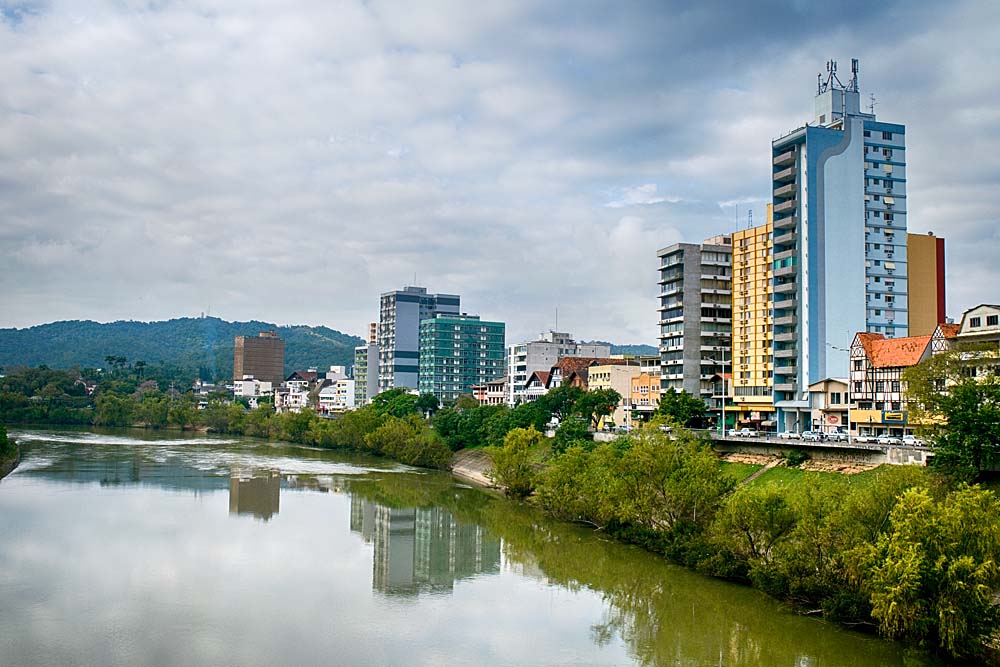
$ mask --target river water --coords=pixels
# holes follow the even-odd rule
[[[21,431],[12,432],[23,448],[21,467],[0,483],[0,665],[297,665],[749,665],[765,667],[920,666],[936,664],[904,652],[900,646],[795,614],[755,590],[698,576],[641,550],[603,539],[595,532],[549,520],[530,509],[464,485],[447,474],[421,471],[381,460],[239,438],[170,435],[123,431]]]

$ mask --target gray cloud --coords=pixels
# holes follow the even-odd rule
[[[102,2],[0,3],[0,241],[3,326],[23,326],[55,319],[159,319],[209,310],[223,317],[323,324],[357,333],[377,314],[377,293],[417,280],[433,290],[461,292],[466,310],[508,322],[509,336],[517,339],[552,325],[557,306],[561,326],[586,338],[655,341],[656,248],[733,229],[750,207],[761,221],[769,190],[767,159],[770,139],[810,119],[814,76],[828,57],[862,59],[861,87],[877,92],[879,117],[907,124],[911,231],[933,230],[948,239],[950,313],[982,301],[995,301],[1000,118],[989,64],[1000,59],[991,28],[1000,18],[990,3],[941,5],[847,3],[833,20],[810,3],[701,3],[695,8],[649,4],[518,3]]]

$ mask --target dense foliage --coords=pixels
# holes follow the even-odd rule
[[[923,431],[930,439],[936,451],[932,463],[937,469],[961,481],[973,482],[985,472],[1000,470],[1000,366],[995,346],[991,349],[973,345],[960,345],[946,352],[937,354],[904,373],[911,419],[924,423]]]
[[[16,444],[9,438],[5,427],[0,423],[0,461],[12,458],[16,452]]]
[[[492,467],[488,474],[492,482],[506,491],[508,495],[517,498],[523,498],[531,494],[535,485],[535,470],[531,460],[532,450],[538,448],[545,436],[532,427],[528,428],[516,428],[507,434],[501,446],[491,446],[486,448],[492,463]]]
[[[23,365],[32,366],[43,364],[53,367],[109,368],[108,356],[129,361],[142,360],[150,366],[161,366],[177,370],[187,378],[199,377],[205,380],[222,380],[232,378],[234,341],[236,335],[255,335],[264,330],[276,330],[285,343],[287,372],[312,366],[353,365],[353,348],[363,343],[362,339],[324,327],[296,326],[279,327],[267,322],[228,322],[214,317],[174,319],[160,322],[144,322],[122,321],[104,324],[90,321],[63,321],[22,329],[0,329],[0,367],[7,369]]]
[[[707,423],[707,406],[701,398],[692,395],[685,391],[676,392],[672,387],[661,393],[660,401],[655,414],[687,428],[704,428]]]

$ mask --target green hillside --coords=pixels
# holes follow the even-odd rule
[[[47,365],[52,368],[89,367],[105,367],[108,355],[124,357],[130,362],[142,360],[151,365],[163,364],[179,368],[205,379],[227,379],[232,377],[234,337],[238,335],[256,335],[262,331],[275,329],[286,344],[286,372],[313,366],[323,368],[332,365],[353,365],[353,347],[362,344],[362,339],[327,328],[300,325],[279,327],[271,323],[255,321],[231,322],[211,317],[201,318],[183,318],[157,322],[121,321],[103,324],[91,321],[61,321],[23,329],[0,329],[0,367]]]

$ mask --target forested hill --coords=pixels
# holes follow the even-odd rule
[[[9,368],[20,365],[33,366],[44,364],[52,368],[89,367],[106,367],[108,356],[124,357],[128,362],[143,361],[150,366],[164,364],[206,379],[228,379],[232,377],[234,337],[238,335],[254,336],[265,330],[276,330],[285,343],[286,372],[311,366],[322,368],[332,365],[353,365],[353,347],[363,343],[361,338],[324,327],[282,326],[259,321],[231,322],[212,317],[199,318],[182,318],[156,322],[121,321],[103,324],[91,321],[61,321],[23,329],[0,329],[0,367]]]

